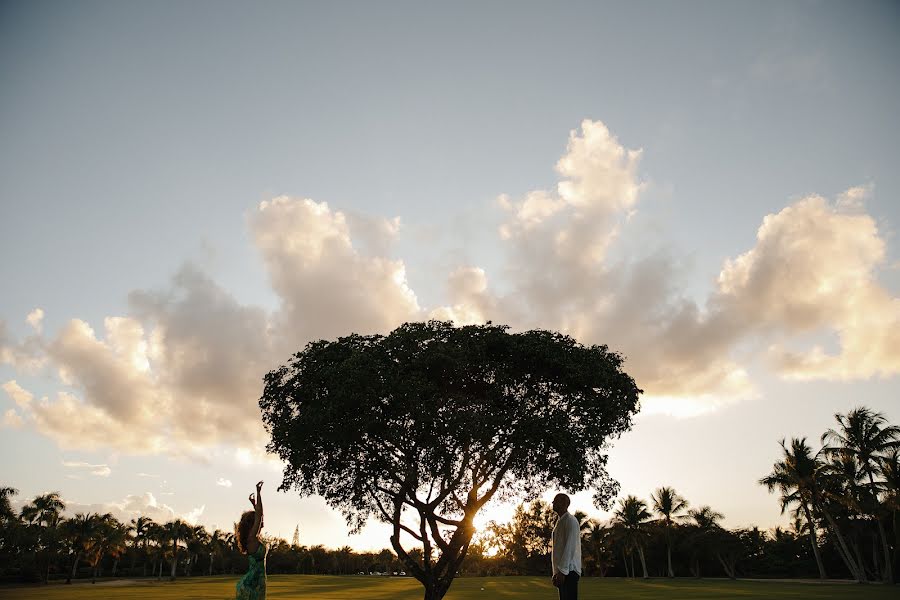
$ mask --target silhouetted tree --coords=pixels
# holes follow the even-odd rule
[[[689,502],[677,494],[673,488],[667,486],[663,486],[656,490],[651,496],[654,511],[660,516],[662,524],[665,530],[668,576],[673,579],[675,575],[672,564],[671,551],[671,530],[675,521],[683,516],[678,514],[689,508]]]
[[[304,494],[318,494],[342,511],[353,529],[359,529],[372,516],[392,525],[391,544],[409,571],[424,585],[426,600],[442,599],[458,572],[474,533],[473,517],[491,498],[561,487],[572,491],[595,487],[595,502],[604,507],[619,488],[606,471],[606,441],[630,428],[640,392],[631,377],[622,371],[622,357],[603,346],[585,347],[566,335],[539,330],[511,335],[505,326],[484,325],[457,328],[447,321],[404,324],[386,336],[356,334],[333,341],[311,342],[286,365],[267,373],[260,408],[271,439],[267,450],[278,454],[286,465],[280,490],[294,488]],[[400,540],[405,533],[423,546],[423,564],[413,562]],[[410,512],[419,521],[418,529],[405,525],[400,517]]]
[[[782,439],[783,458],[775,463],[770,474],[760,479],[760,483],[766,486],[770,493],[778,489],[781,494],[781,514],[794,503],[801,509],[806,520],[809,524],[808,531],[810,544],[816,560],[820,579],[826,579],[826,573],[822,560],[812,511],[820,499],[820,488],[818,484],[817,477],[820,466],[804,439],[793,438],[790,450]]]
[[[886,452],[900,447],[900,427],[889,424],[883,414],[874,412],[867,408],[861,407],[849,411],[846,415],[834,414],[839,425],[838,429],[829,429],[822,437],[822,442],[829,444],[822,450],[827,454],[849,454],[858,461],[861,473],[869,481],[864,509],[873,517],[876,522],[883,553],[883,564],[882,575],[885,582],[893,582],[891,557],[886,534],[881,518],[878,497],[878,487],[875,481],[880,459]]]

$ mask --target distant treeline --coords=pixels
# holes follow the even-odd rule
[[[723,515],[707,505],[694,508],[671,487],[662,486],[651,494],[648,501],[630,495],[620,499],[613,518],[603,523],[576,512],[582,531],[585,576],[660,577],[820,577],[886,581],[897,580],[900,522],[900,428],[889,424],[883,416],[861,407],[836,417],[837,427],[822,434],[820,450],[815,451],[801,438],[782,443],[781,456],[758,482],[779,494],[783,510],[790,513],[791,527],[764,531],[757,528],[728,529],[721,526]],[[109,514],[78,514],[64,519],[65,503],[57,492],[38,496],[16,513],[9,504],[15,488],[0,488],[0,578],[9,582],[98,577],[146,577],[169,578],[241,573],[247,569],[247,559],[236,550],[233,533],[193,526],[178,520],[158,524],[143,516],[124,524]],[[492,522],[475,536],[460,575],[547,575],[549,568],[550,537],[556,517],[547,503],[538,500],[518,506],[509,523]],[[403,567],[393,552],[359,553],[346,546],[339,549],[300,545],[297,531],[292,542],[270,537],[267,572],[280,573],[349,575],[362,573],[401,574]]]

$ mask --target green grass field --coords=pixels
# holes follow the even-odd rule
[[[634,580],[587,578],[582,580],[579,597],[583,600],[633,599],[638,600],[683,600],[737,598],[749,600],[762,599],[895,599],[900,597],[900,590],[897,586],[801,583],[713,580]],[[122,581],[91,584],[82,582],[69,586],[58,584],[34,587],[0,587],[0,598],[12,598],[24,600],[98,599],[121,600],[178,599],[213,599],[222,600],[233,598],[236,577],[182,579],[174,583],[150,581]],[[417,600],[423,597],[418,581],[408,578],[305,576],[275,575],[269,577],[267,597],[271,599],[374,600]],[[500,577],[496,578],[457,578],[446,598],[450,600],[484,600],[496,598],[508,600],[551,600],[557,597],[548,579],[529,577]]]

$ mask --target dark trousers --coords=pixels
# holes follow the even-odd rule
[[[580,577],[575,571],[570,571],[565,577],[563,584],[558,588],[560,600],[577,600],[578,596],[578,590],[577,588]]]

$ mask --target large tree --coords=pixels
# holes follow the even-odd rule
[[[267,447],[286,463],[280,490],[296,489],[303,494],[319,494],[341,511],[355,531],[373,517],[392,525],[391,544],[407,570],[424,585],[426,600],[438,600],[446,594],[467,552],[474,532],[473,518],[490,499],[563,488],[573,491],[595,488],[595,504],[606,507],[619,488],[606,471],[608,441],[630,428],[641,391],[622,369],[623,357],[604,346],[583,346],[568,336],[542,330],[511,334],[505,326],[488,325],[457,327],[447,321],[405,324],[387,335],[352,335],[335,340],[311,342],[287,364],[267,374],[260,407],[271,440]],[[421,562],[410,556],[410,542],[423,548]]]

